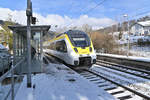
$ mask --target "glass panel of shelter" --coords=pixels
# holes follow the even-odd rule
[[[15,37],[14,45],[16,45],[14,49],[14,53],[16,58],[15,57],[16,63],[18,61],[23,57],[24,57],[27,51],[26,50],[26,38],[21,35],[18,33],[17,33],[13,36],[15,36],[14,39]]]
[[[14,37],[15,38],[14,41],[14,48],[13,46],[14,52],[14,63],[15,61],[17,65],[17,61],[18,62],[23,58],[28,56],[26,56],[27,54],[27,38],[19,32],[15,32]],[[31,38],[31,61],[32,61],[34,57],[35,60],[39,60],[41,62],[40,66],[41,65],[42,68],[42,63],[43,58],[42,53],[42,31],[40,32],[32,32],[31,35],[32,33]],[[19,70],[16,72],[21,72],[21,74],[23,69],[25,69],[22,67],[26,67],[27,63],[28,62],[23,62],[26,64],[22,64],[26,66],[21,66],[21,70],[19,67]],[[34,73],[34,70],[33,71]]]
[[[20,33],[16,33],[14,39],[15,37],[14,45],[15,43],[15,47],[14,50],[16,59],[15,60],[17,61],[23,57],[27,54],[27,40],[24,36],[19,34]],[[35,35],[34,34],[31,38],[31,53],[33,53],[33,51],[37,53],[38,60],[39,58],[40,60],[40,55],[41,57],[40,53],[41,49],[40,51],[41,42],[40,44],[41,39],[40,35],[41,33],[40,32],[36,32]]]
[[[39,61],[40,59],[40,47],[41,43],[40,45],[41,35],[40,34],[42,33],[39,32],[35,32],[33,36],[32,35],[31,46],[32,47],[31,52],[33,52],[32,50],[34,49],[35,51],[34,52],[36,52],[35,57],[36,55]]]

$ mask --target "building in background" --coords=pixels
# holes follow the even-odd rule
[[[137,22],[131,26],[130,33],[131,33],[135,36],[146,36],[150,35],[150,21],[144,21],[142,22]]]

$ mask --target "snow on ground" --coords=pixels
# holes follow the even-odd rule
[[[111,54],[97,53],[97,55],[108,56],[118,58],[122,58],[134,60],[148,62],[150,62],[150,58],[141,57],[133,56],[128,56],[128,57],[123,55],[119,55]]]
[[[134,56],[145,57],[149,58],[147,57],[150,57],[150,45],[141,45],[143,46],[137,45],[130,45],[130,47],[129,52]],[[119,49],[119,50],[124,52],[128,52],[128,46],[121,46]]]
[[[132,55],[138,56],[149,57],[150,59],[150,45],[140,46],[133,45],[132,47],[131,45],[130,52],[131,54],[132,52]],[[126,48],[126,50],[127,50],[127,49]]]
[[[67,67],[63,65],[55,64],[49,64],[48,66],[44,68],[45,73],[34,75],[32,77],[32,84],[36,87],[34,88],[26,88],[26,83],[27,81],[25,76],[22,84],[18,92],[17,93],[15,100],[114,100],[114,97],[113,97],[102,89],[99,88],[94,84],[85,79],[81,76],[73,71]]]
[[[3,86],[1,82],[0,84],[0,100],[5,100],[5,97],[7,97],[8,93],[9,92],[11,88],[11,84],[3,84]],[[15,86],[15,90],[14,88],[15,94],[16,92],[20,86],[20,83],[16,83]],[[7,100],[11,100],[11,95],[9,95]],[[10,80],[11,80],[11,79],[10,78]]]
[[[129,37],[129,43],[137,43],[139,39],[140,40],[144,42],[150,41],[150,36],[137,36],[131,35],[128,37],[128,34],[126,34],[121,38],[123,39],[118,40],[119,44],[127,44],[128,43],[128,39]]]
[[[132,45],[130,49],[132,51],[133,50],[134,51],[138,51],[143,52],[141,51],[146,52],[150,52],[150,45],[142,45],[144,46],[136,45]],[[127,45],[125,48],[126,49],[128,49]]]
[[[94,70],[101,73],[98,74],[102,74],[101,75],[110,79],[114,81],[122,84],[123,85],[128,87],[132,89],[137,89],[137,92],[140,92],[148,96],[149,96],[150,89],[149,84],[150,86],[150,80],[146,79],[133,75],[123,72],[122,72],[112,69],[107,68],[102,66],[96,65],[95,65],[91,68]],[[138,98],[137,100],[139,100]]]
[[[138,51],[130,50],[130,53],[135,56],[143,57],[150,58],[150,52],[140,51]]]

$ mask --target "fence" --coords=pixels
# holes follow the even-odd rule
[[[21,73],[17,73],[16,75],[15,70],[17,68],[22,68],[23,63],[22,65],[23,62],[24,64],[25,58],[20,58],[22,59],[19,59],[17,63],[15,64],[16,65],[12,64],[10,69],[0,77],[0,93],[1,95],[0,99],[3,100],[8,100],[8,99],[10,100],[14,100],[16,88],[19,86],[18,83],[19,82],[23,79],[23,77]],[[15,88],[16,83],[17,85]]]

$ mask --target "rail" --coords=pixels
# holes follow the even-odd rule
[[[11,87],[8,92],[6,96],[2,98],[4,99],[1,100],[7,100],[11,93],[11,100],[14,100],[14,88],[15,84],[14,79],[14,72],[16,68],[21,67],[20,65],[25,61],[25,58],[23,58],[14,66],[12,63],[10,70],[8,71],[0,77],[0,83],[2,83],[2,82],[5,78],[10,77],[11,74]],[[20,77],[17,78],[17,79],[18,80]]]
[[[91,70],[86,70],[85,68],[85,72],[86,71],[93,74],[106,80],[114,84],[116,84],[116,85],[121,87],[139,96],[142,97],[147,100],[150,100],[150,97],[141,93],[127,87],[119,83],[117,83],[117,82],[107,78],[103,76],[98,74]]]

